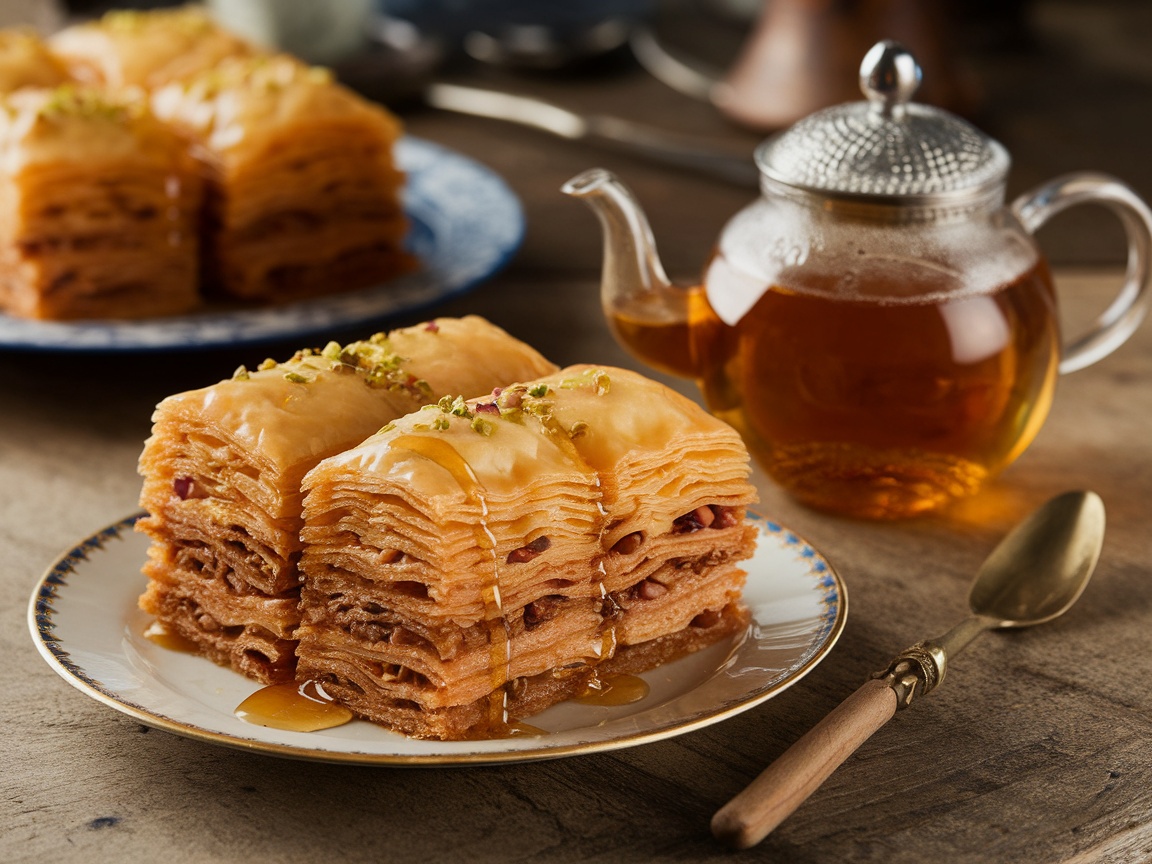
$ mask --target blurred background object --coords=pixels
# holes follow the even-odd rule
[[[207,0],[213,14],[225,27],[263,47],[284,50],[311,63],[331,65],[359,54],[367,49],[371,23],[377,11],[377,0],[224,0]]]
[[[704,88],[707,98],[734,121],[763,132],[783,128],[821,108],[861,98],[857,80],[860,60],[874,43],[890,38],[908,47],[918,57],[925,72],[925,83],[918,99],[963,114],[971,113],[975,98],[973,85],[962,78],[955,56],[959,47],[948,25],[949,4],[916,0],[766,0],[732,63]],[[647,35],[637,56],[654,75],[673,68],[676,60],[654,35]]]
[[[64,8],[58,0],[0,0],[0,27],[29,26],[42,33],[48,34],[60,28],[64,20]]]

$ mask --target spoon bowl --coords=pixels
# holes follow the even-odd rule
[[[982,565],[971,587],[968,604],[975,615],[998,619],[997,627],[1024,627],[1049,621],[1063,614],[1081,596],[1099,557],[1105,525],[1104,506],[1099,496],[1091,492],[1069,492],[1052,499],[1009,533]]]

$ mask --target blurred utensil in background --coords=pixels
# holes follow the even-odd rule
[[[516,124],[573,141],[632,155],[662,165],[699,174],[750,190],[757,190],[759,173],[750,154],[737,153],[699,138],[613,116],[579,113],[542,99],[482,87],[466,86],[437,80],[453,47],[449,39],[424,32],[411,22],[384,16],[375,21],[370,49],[335,66],[338,76],[360,92],[397,110],[421,106]]]
[[[858,60],[872,44],[884,38],[899,41],[918,55],[928,83],[919,95],[920,100],[962,114],[971,114],[975,104],[974,87],[959,68],[954,49],[945,36],[947,29],[944,4],[926,4],[911,0],[844,0],[840,2],[812,2],[808,0],[766,0],[753,27],[747,32],[733,62],[725,68],[711,67],[662,36],[659,16],[651,26],[638,26],[629,40],[636,59],[651,75],[681,93],[710,103],[732,120],[753,130],[770,131],[785,128],[820,109],[861,98],[855,83]],[[690,21],[701,13],[697,9],[684,15]],[[670,27],[691,34],[691,26]]]
[[[597,114],[581,115],[540,99],[466,86],[434,82],[423,88],[422,97],[427,104],[438,109],[510,122],[540,130],[570,140],[623,152],[671,167],[687,170],[749,189],[758,189],[759,173],[750,156],[741,157],[713,148],[697,139],[621,118]]]

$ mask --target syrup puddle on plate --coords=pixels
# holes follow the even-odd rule
[[[254,692],[233,711],[239,719],[255,725],[291,731],[310,732],[337,727],[351,721],[354,717],[353,712],[330,698],[321,685],[313,681],[307,681],[302,683],[292,682],[270,685]]]

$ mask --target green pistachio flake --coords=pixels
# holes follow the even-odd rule
[[[432,427],[430,424],[422,423],[417,423],[412,426],[413,431],[417,431],[421,432],[426,431],[430,431]]]
[[[586,386],[594,387],[597,395],[606,395],[610,389],[610,377],[602,370],[596,369],[584,372],[580,376],[563,380],[560,385],[562,389],[574,389]]]
[[[471,429],[485,437],[490,437],[494,430],[494,425],[489,421],[476,415],[471,421]]]
[[[578,438],[587,434],[588,429],[588,425],[585,421],[577,420],[569,428],[568,433],[571,438]]]
[[[546,396],[549,391],[548,385],[543,383],[534,385],[528,389],[528,395],[534,397],[538,398]]]
[[[232,380],[250,380],[250,373],[244,365],[239,365],[232,375]]]
[[[261,371],[267,371],[276,368],[278,364],[273,358],[267,358],[261,362],[257,368]]]
[[[308,383],[310,379],[298,373],[289,371],[284,373],[284,379],[293,383]]]
[[[93,120],[124,122],[143,113],[143,104],[132,100],[118,101],[94,90],[82,88],[69,84],[64,84],[54,89],[38,110],[39,116],[47,119],[69,117]]]
[[[521,408],[510,408],[500,407],[499,409],[501,418],[513,422],[523,424],[523,412]]]
[[[433,428],[439,431],[446,431],[451,428],[451,423],[447,417],[437,417],[433,423]]]
[[[396,425],[393,421],[381,427],[376,434],[381,434],[389,432],[396,428]]]
[[[336,341],[329,341],[321,351],[322,356],[333,361],[341,361],[343,350],[341,346]]]
[[[321,84],[327,84],[332,82],[334,77],[331,70],[323,67],[313,66],[308,69],[305,79],[312,83]]]

